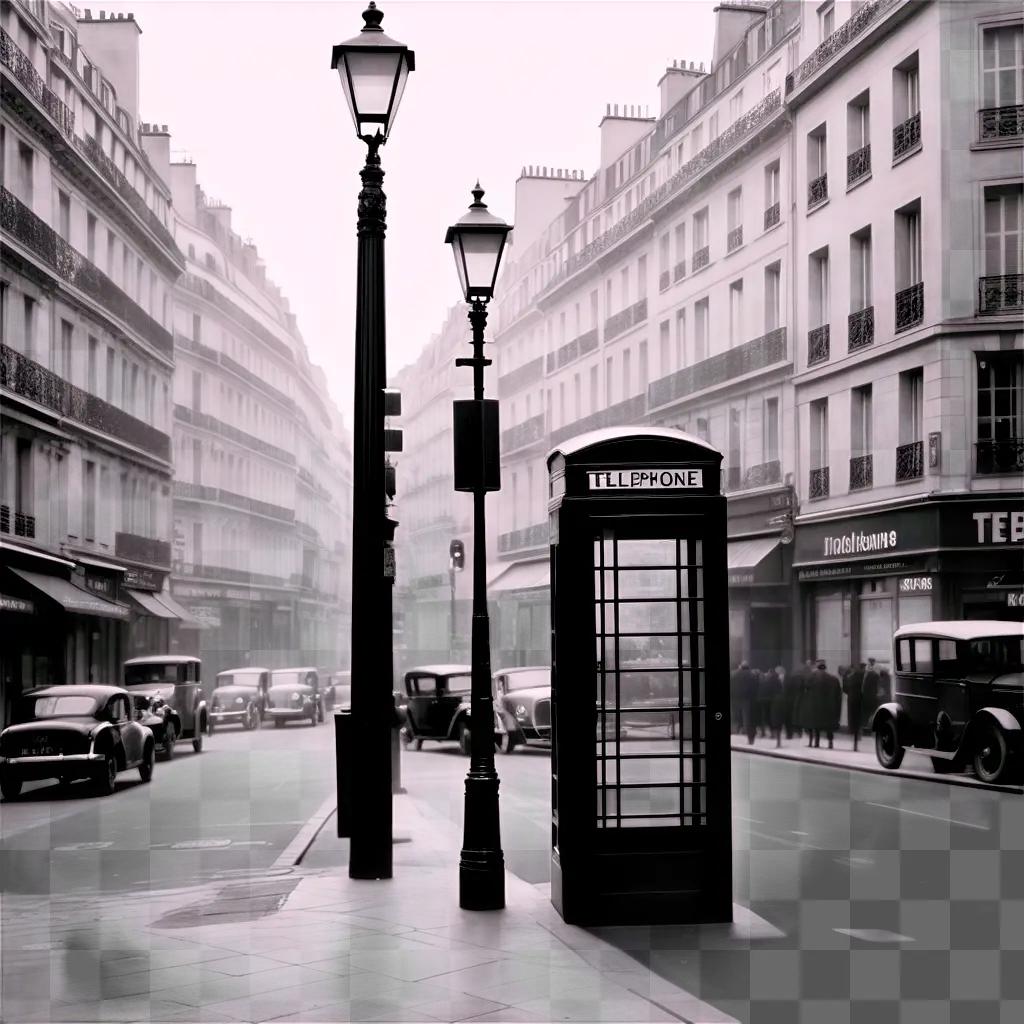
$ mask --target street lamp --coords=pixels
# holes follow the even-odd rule
[[[484,368],[492,362],[482,354],[488,302],[492,297],[505,242],[512,227],[489,212],[482,198],[484,193],[477,182],[468,212],[447,231],[445,241],[452,246],[461,289],[471,307],[468,315],[472,330],[473,358],[458,358],[455,365],[473,367],[474,399],[454,402],[455,450],[455,489],[474,492],[473,583],[471,647],[471,761],[465,784],[464,837],[460,861],[460,907],[474,911],[504,908],[504,861],[501,847],[498,801],[499,782],[494,763],[494,724],[486,586],[485,493],[500,488],[498,446],[498,401],[484,399]]]
[[[360,173],[362,186],[358,199],[358,239],[354,411],[351,691],[353,757],[348,764],[359,766],[360,783],[351,787],[352,824],[349,876],[364,879],[392,877],[392,823],[390,734],[393,710],[390,677],[385,680],[380,667],[391,665],[392,633],[388,572],[393,576],[393,563],[386,555],[395,525],[386,517],[384,432],[386,364],[384,249],[386,204],[379,150],[390,134],[408,75],[415,67],[413,51],[385,35],[380,26],[383,15],[372,1],[362,15],[365,24],[358,36],[333,47],[331,67],[337,71],[359,137],[367,146],[366,162]]]

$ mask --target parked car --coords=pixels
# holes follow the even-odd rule
[[[346,710],[351,709],[351,670],[342,670],[332,673],[330,681],[334,691],[333,709]]]
[[[143,693],[133,693],[132,698],[133,707],[137,720],[150,729],[154,737],[157,753],[163,756],[164,761],[173,758],[176,740],[180,727],[178,716],[170,706],[160,697],[153,697]]]
[[[226,670],[216,676],[209,712],[209,730],[212,735],[218,725],[239,724],[247,731],[259,728],[266,715],[267,692],[269,688],[270,669],[257,667],[246,667]]]
[[[203,738],[209,727],[207,706],[202,691],[200,658],[179,655],[154,655],[129,659],[124,664],[124,684],[130,692],[160,698],[172,709],[176,717],[176,739],[190,739],[196,753],[202,752]]]
[[[324,712],[318,670],[312,667],[274,669],[270,675],[270,683],[267,694],[266,705],[266,716],[274,721],[275,727],[283,727],[287,722],[308,720],[313,727],[324,720]]]
[[[406,719],[401,732],[402,742],[418,750],[425,740],[458,742],[461,752],[468,756],[470,752],[470,709],[471,667],[460,664],[418,666],[407,671],[404,677],[404,703],[399,710],[404,710]]]
[[[8,801],[19,795],[25,781],[55,778],[63,785],[82,779],[90,780],[100,793],[106,795],[114,791],[118,772],[138,768],[143,783],[151,781],[154,768],[156,745],[152,731],[140,721],[133,709],[131,694],[119,687],[90,684],[49,686],[28,691],[19,698],[14,708],[14,723],[0,733],[0,791]]]
[[[1024,624],[1002,621],[939,621],[913,624],[899,628],[894,635],[894,676],[892,700],[880,705],[872,717],[878,762],[890,770],[899,767],[908,748],[928,754],[936,771],[958,771],[970,764],[979,780],[992,783],[1020,780],[1024,766],[1024,669],[1022,663]]]
[[[333,713],[337,705],[337,688],[335,680],[337,673],[333,673],[326,670],[319,674],[320,682],[321,704],[321,708],[324,714]]]
[[[551,746],[551,672],[548,666],[505,668],[494,673],[494,703],[496,715],[496,746],[505,753],[510,753],[519,745]]]

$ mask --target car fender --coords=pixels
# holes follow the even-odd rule
[[[462,701],[457,708],[450,722],[447,732],[448,738],[457,738],[458,734],[458,728],[460,721],[464,718],[469,718],[471,710],[471,705],[469,701]]]
[[[1012,712],[1000,707],[983,707],[976,712],[967,727],[961,746],[966,749],[970,749],[973,739],[981,725],[986,722],[993,722],[1003,731],[1012,750],[1016,752],[1024,751],[1024,746],[1021,723]]]
[[[895,719],[897,728],[897,734],[902,744],[905,740],[910,722],[908,714],[898,702],[888,702],[878,706],[871,719],[871,732],[877,732],[882,722],[889,719]]]
[[[110,723],[102,725],[94,734],[93,741],[93,749],[99,753],[105,753],[109,750],[113,753],[118,772],[126,770],[126,755],[123,740],[119,731]]]

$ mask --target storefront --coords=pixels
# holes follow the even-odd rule
[[[545,557],[499,564],[488,583],[488,598],[495,604],[497,617],[497,641],[492,665],[495,669],[531,665],[550,665],[550,645],[551,621],[549,557]]]

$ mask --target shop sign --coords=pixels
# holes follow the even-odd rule
[[[1007,607],[1017,609],[1024,609],[1024,591],[1010,591],[1006,593],[1006,601]]]
[[[162,590],[163,574],[150,569],[126,568],[124,575],[124,582],[125,586],[135,589],[152,591],[156,592]]]
[[[0,611],[14,612],[30,614],[34,613],[34,604],[32,601],[3,594],[0,594]]]
[[[910,576],[908,577],[901,577],[899,581],[899,592],[903,593],[926,592],[933,592],[933,577],[929,576]]]
[[[97,576],[87,571],[84,576],[84,584],[87,590],[100,595],[105,598],[113,600],[115,592],[115,585],[113,579]]]
[[[1024,505],[1019,497],[944,503],[941,514],[942,547],[974,549],[980,547],[1005,551],[1006,546],[1024,544]]]
[[[670,490],[703,488],[702,470],[698,468],[687,469],[671,468],[650,468],[648,469],[587,471],[588,490],[608,489],[631,490]]]
[[[192,605],[187,607],[192,616],[204,626],[211,628],[219,628],[221,624],[219,609],[212,606]]]
[[[972,518],[976,527],[976,543],[981,544],[1024,543],[1024,510],[1013,511],[974,512]]]
[[[876,561],[885,556],[881,571],[893,574],[901,569],[913,571],[915,566],[907,564],[904,555],[938,548],[937,510],[924,506],[867,516],[861,516],[820,523],[799,524],[796,528],[794,562],[798,565],[828,565],[852,560],[857,562],[875,556]],[[851,575],[855,571],[851,566],[838,572],[821,575]],[[858,564],[856,571],[860,575],[868,567]],[[801,578],[814,578],[801,573]]]
[[[211,586],[176,584],[174,590],[174,597],[208,599],[223,599],[245,601],[260,601],[265,600],[262,592],[254,590],[250,591],[236,588],[224,588]]]

